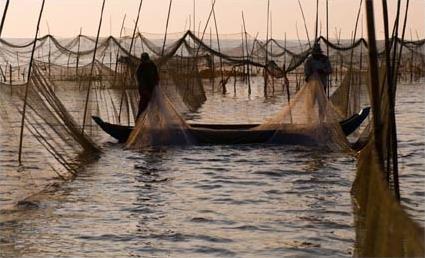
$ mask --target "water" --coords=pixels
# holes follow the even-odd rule
[[[301,147],[253,145],[229,146],[195,146],[165,149],[140,153],[125,151],[108,137],[102,137],[103,154],[99,160],[88,165],[74,181],[65,184],[53,191],[44,192],[38,196],[39,207],[21,207],[3,210],[0,215],[0,256],[37,257],[59,256],[66,257],[164,257],[217,257],[228,256],[235,257],[352,256],[355,245],[355,237],[350,190],[355,176],[355,159],[348,155]],[[423,225],[424,203],[424,124],[423,85],[399,87],[398,119],[399,123],[401,182],[403,202],[409,212]],[[214,122],[214,118],[231,122],[240,120],[249,113],[249,122],[257,122],[276,110],[285,98],[281,96],[266,100],[255,92],[250,100],[243,96],[212,97],[192,119],[199,121]],[[2,191],[2,198],[8,194]]]

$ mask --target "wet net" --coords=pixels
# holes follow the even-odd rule
[[[100,149],[94,142],[105,136],[90,117],[99,116],[111,123],[134,127],[125,147],[140,151],[148,147],[205,143],[244,143],[249,138],[249,142],[279,144],[303,144],[335,151],[352,151],[339,123],[370,104],[366,73],[369,69],[366,54],[368,46],[364,39],[330,41],[322,37],[318,39],[322,44],[323,52],[329,56],[332,66],[332,73],[326,86],[315,79],[304,82],[303,63],[312,52],[311,43],[273,39],[261,40],[247,33],[219,34],[186,31],[167,35],[167,40],[160,34],[137,33],[134,39],[128,36],[101,38],[95,48],[96,38],[83,35],[70,39],[61,39],[48,35],[38,38],[30,82],[26,81],[33,42],[0,39],[0,92],[1,146],[12,151],[0,153],[1,167],[10,172],[17,182],[30,182],[42,185],[53,177],[72,178],[85,163],[81,161],[95,157]],[[357,177],[353,190],[359,210],[358,241],[361,245],[359,255],[423,255],[423,234],[391,198],[386,182],[382,180],[383,169],[375,161],[373,148],[370,143],[360,155]],[[264,99],[283,96],[287,99],[276,114],[259,125],[248,128],[218,130],[192,127],[185,119],[186,115],[198,111],[213,94],[235,94],[237,90],[243,90],[251,97],[253,77],[262,82]],[[134,76],[141,52],[148,52],[159,68],[161,81],[155,89],[148,107],[137,119],[139,96]],[[405,49],[400,61],[399,80],[416,82],[425,76],[425,40],[405,41],[393,39],[397,46]],[[23,142],[24,172],[29,174],[17,174],[16,150],[19,143],[20,120],[24,99],[28,102]],[[33,166],[37,154],[49,157],[48,169]],[[371,126],[367,125],[359,137],[363,142],[370,141]],[[384,56],[382,43],[378,54],[382,62]],[[380,243],[365,248],[367,242]],[[17,183],[16,189],[27,188]],[[379,231],[371,230],[375,224]],[[46,176],[41,171],[51,171]],[[237,89],[236,84],[245,85]]]

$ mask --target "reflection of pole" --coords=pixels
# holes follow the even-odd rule
[[[25,123],[25,119],[27,103],[28,94],[31,75],[32,66],[37,39],[39,30],[40,23],[43,11],[45,2],[45,0],[43,0],[42,3],[36,29],[31,55],[28,70],[27,82],[25,87],[24,102],[22,113],[21,125],[20,130],[19,150],[18,153],[18,161],[21,166],[22,163],[22,151],[23,135]]]

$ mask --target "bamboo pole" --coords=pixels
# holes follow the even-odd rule
[[[140,0],[138,10],[137,16],[134,27],[132,36],[130,44],[129,52],[131,55],[132,47],[133,49],[134,39],[136,34],[136,30],[138,26],[139,16],[140,18],[140,13],[143,1],[144,0]]]
[[[98,42],[101,28],[103,17],[104,8],[106,0],[103,0],[100,16],[99,24],[96,38],[93,56],[91,66],[90,75],[88,83],[87,95],[86,96],[84,111],[82,129],[82,133],[84,133],[86,119],[87,113],[88,105],[90,94],[92,79],[92,78],[94,67],[96,56]]]
[[[114,87],[116,82],[116,79],[118,71],[118,61],[120,52],[120,48],[117,48],[116,58],[115,60],[114,77],[112,85],[112,87]],[[121,26],[119,37],[121,40],[124,27],[126,17],[126,13],[123,18],[123,20]],[[118,122],[120,122],[120,112],[118,115]]]
[[[273,34],[273,23],[272,12],[270,12],[270,56],[273,62],[273,41],[274,43]],[[275,79],[273,75],[271,76],[272,86],[272,95],[274,95],[275,91]]]
[[[0,39],[1,37],[1,36],[3,28],[5,22],[6,16],[7,13],[10,0],[7,0],[5,4],[5,8],[3,12],[3,14],[0,26]]]
[[[217,42],[218,52],[221,53],[221,49],[219,35],[218,28],[215,11],[215,2],[216,1],[212,0],[212,13],[215,27],[216,33],[216,38]],[[226,84],[224,79],[223,62],[222,56],[221,55],[219,56],[220,66],[221,81],[222,87],[222,94],[226,94],[227,93]]]
[[[163,44],[161,54],[162,57],[164,55],[165,47],[167,37],[167,33],[168,29],[169,21],[171,10],[172,4],[172,0],[170,0],[169,5],[167,17],[165,32]]]
[[[368,32],[368,44],[369,66],[370,95],[370,101],[372,105],[373,117],[374,138],[375,148],[379,164],[383,165],[383,150],[382,127],[381,113],[380,102],[381,98],[379,77],[378,60],[378,53],[376,44],[375,29],[374,13],[373,0],[365,0],[366,15]]]
[[[394,88],[390,89],[389,93],[390,95],[390,121],[392,130],[391,131],[391,142],[393,169],[393,173],[394,189],[397,201],[400,201],[399,177],[398,168],[398,153],[397,132],[395,112],[395,102],[397,86],[397,77],[398,71],[400,64],[401,58],[402,56],[403,44],[401,44],[398,59],[393,61],[397,62],[395,66],[395,74],[392,75],[395,76],[394,83]],[[401,42],[404,42],[405,33],[407,21],[409,6],[410,1],[407,0],[406,3],[404,23],[403,26]]]
[[[78,72],[79,64],[79,59],[80,47],[81,41],[82,27],[80,27],[80,32],[78,36],[78,43],[77,50],[76,65],[76,78],[78,81],[78,76],[79,76]]]
[[[49,41],[48,48],[49,46],[48,57],[48,77],[50,80],[51,76],[51,43],[50,28],[48,23],[46,20],[46,23],[49,37],[48,35],[48,43]]]
[[[250,57],[248,49],[248,43],[247,36],[246,25],[243,10],[242,12],[242,16],[244,32],[245,36],[246,54],[248,61],[250,61]],[[251,86],[250,71],[250,67],[249,62],[247,64],[248,88],[248,95],[251,95]]]
[[[267,19],[266,32],[265,51],[265,61],[264,76],[264,96],[267,97],[268,93],[267,94],[268,76],[267,68],[268,60],[268,47],[267,47],[269,36],[269,24],[270,6],[270,0],[268,0],[267,3]]]
[[[318,20],[319,4],[319,0],[316,0],[316,11],[315,26],[315,42],[318,38]]]
[[[298,2],[301,12],[304,23],[304,25],[305,29],[308,42],[310,49],[311,47],[311,45],[308,31],[307,26],[306,20],[305,17],[302,6],[300,0],[298,0]]]
[[[20,132],[19,145],[18,156],[18,160],[20,166],[22,163],[22,152],[23,136],[25,123],[25,119],[27,103],[28,94],[31,77],[32,66],[37,40],[40,24],[41,19],[44,8],[45,0],[43,0],[41,6],[36,29],[34,40],[32,48],[30,60],[28,70],[27,82],[25,87],[24,102],[23,106],[21,123]]]
[[[326,39],[329,43],[329,11],[328,0],[326,0]],[[327,97],[330,98],[330,88],[332,80],[332,73],[328,78],[326,88],[327,86]],[[326,51],[328,58],[329,56],[329,44],[326,44]]]
[[[351,89],[353,82],[353,75],[352,70],[353,64],[354,50],[354,46],[351,50],[350,55],[349,74],[350,78],[348,86],[347,97],[347,114],[345,115],[350,115],[350,111],[354,111],[352,110],[350,110],[350,95]],[[360,0],[360,2],[356,18],[356,21],[354,30],[352,38],[352,44],[353,46],[356,40],[357,31],[359,18],[360,17],[361,9],[363,2],[363,0]],[[341,70],[342,72],[342,68],[341,66]]]

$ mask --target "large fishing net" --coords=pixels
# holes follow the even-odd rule
[[[13,174],[17,182],[50,182],[49,178],[58,177],[64,180],[72,178],[85,163],[85,158],[93,158],[100,149],[93,143],[105,135],[90,117],[99,116],[111,123],[134,127],[126,145],[129,149],[142,150],[149,146],[182,145],[201,143],[244,143],[247,137],[253,142],[312,145],[335,151],[351,151],[339,123],[369,104],[366,73],[369,69],[367,59],[367,42],[363,39],[332,42],[322,37],[318,38],[332,65],[332,73],[326,86],[316,80],[304,81],[303,64],[312,51],[310,42],[300,42],[272,39],[263,41],[247,33],[219,34],[187,31],[166,35],[138,33],[134,38],[127,36],[100,38],[97,47],[95,38],[83,35],[70,39],[61,39],[48,35],[37,39],[31,79],[27,82],[32,42],[0,39],[0,113],[1,147],[9,150],[0,152],[1,168]],[[365,221],[359,225],[358,237],[367,234],[357,241],[362,245],[369,241],[382,243],[358,253],[362,255],[423,254],[423,237],[415,224],[408,219],[400,207],[392,199],[382,178],[383,171],[376,163],[373,149],[370,143],[360,155],[357,180],[354,189],[358,206],[362,208],[359,218]],[[193,127],[185,121],[186,114],[198,111],[213,94],[236,94],[238,90],[246,91],[249,97],[252,92],[252,77],[262,82],[264,99],[285,96],[285,101],[278,112],[258,126],[246,128],[219,130]],[[141,52],[148,52],[159,68],[161,80],[146,111],[137,118],[139,97],[134,75]],[[401,40],[397,38],[394,42],[405,49],[400,61],[399,79],[413,82],[425,77],[425,40]],[[22,150],[23,164],[19,165],[16,160],[24,100],[27,106]],[[49,161],[48,169],[32,166],[38,161],[33,157],[42,155]],[[371,126],[367,124],[358,137],[365,142],[370,138]],[[382,44],[378,55],[382,62],[384,55]],[[17,185],[14,189],[25,189],[28,184]],[[376,240],[384,234],[387,241]],[[391,248],[400,252],[382,252]],[[377,225],[378,231],[371,230],[372,225]],[[245,85],[237,89],[236,84]],[[17,169],[25,171],[16,174]]]
[[[370,126],[369,131],[369,143],[359,152],[356,177],[352,189],[354,204],[357,243],[356,248],[356,255],[362,257],[421,257],[425,256],[424,237],[424,229],[411,219],[397,200],[398,173],[391,173],[392,156],[390,151],[392,147],[391,131],[393,127],[390,117],[390,104],[391,98],[388,90],[389,86],[386,75],[386,68],[383,64],[379,71],[379,83],[378,87],[379,97],[379,120],[383,123],[379,134]],[[376,145],[378,141],[380,146]]]

